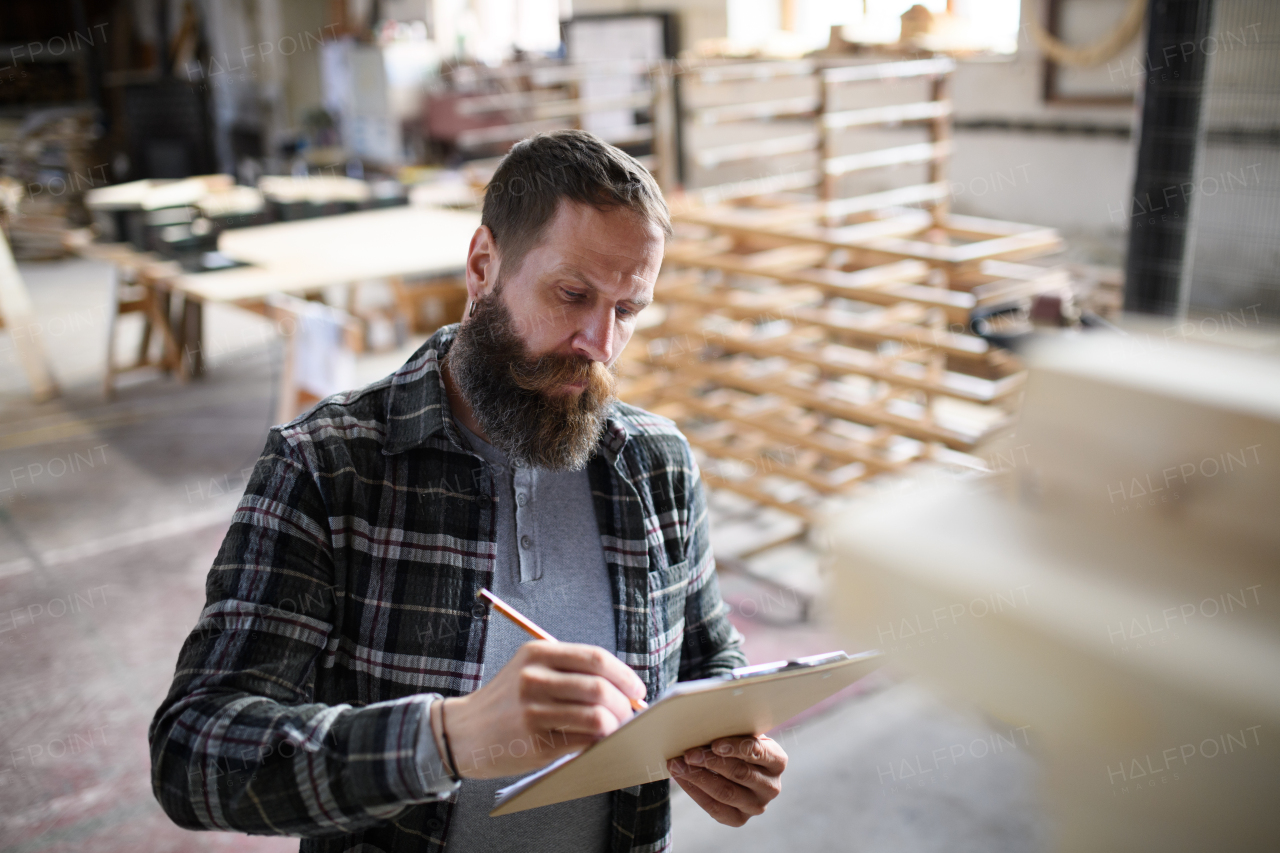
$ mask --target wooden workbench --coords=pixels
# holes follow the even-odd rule
[[[319,293],[329,287],[379,279],[434,278],[459,273],[464,268],[470,239],[480,222],[478,213],[431,208],[395,207],[227,231],[219,238],[219,252],[249,265],[204,273],[185,273],[174,263],[126,245],[91,243],[87,233],[74,234],[67,247],[83,256],[106,261],[116,266],[118,298],[113,300],[114,312],[144,311],[148,323],[136,367],[150,364],[146,354],[152,329],[160,333],[164,344],[159,366],[183,378],[202,373],[201,342],[202,305],[207,302],[227,303],[265,314],[269,297],[280,294],[302,296]],[[111,395],[116,374],[132,368],[117,368],[109,351],[106,390]],[[171,319],[173,298],[181,300],[176,322]]]
[[[432,277],[461,271],[465,264],[469,242],[480,221],[478,213],[428,208],[397,207],[232,230],[221,234],[218,250],[232,259],[253,265],[206,273],[185,273],[176,278],[173,289],[200,301],[240,303],[263,299],[274,293],[303,293],[357,281],[396,277]]]

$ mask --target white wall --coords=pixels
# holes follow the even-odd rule
[[[1082,128],[1134,128],[1138,115],[1135,106],[1084,106],[1047,104],[1043,96],[1044,64],[1042,55],[1023,26],[1017,54],[1009,60],[963,60],[952,80],[957,123],[952,171],[954,205],[957,212],[1051,226],[1061,229],[1070,242],[1074,258],[1116,265],[1122,264],[1128,226],[1125,200],[1131,196],[1137,140],[1106,134],[1084,134]],[[1092,74],[1105,75],[1117,92],[1139,88],[1144,39],[1140,35],[1121,55]],[[974,122],[1020,122],[1038,129],[965,129],[963,125]],[[1033,16],[1043,21],[1042,0],[1023,0],[1023,23]],[[1048,129],[1051,125],[1062,125],[1060,133]]]

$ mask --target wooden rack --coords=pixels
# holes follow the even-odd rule
[[[821,140],[815,121],[821,105],[813,60],[717,63],[685,69],[678,79],[680,92],[685,181],[693,198],[703,203],[814,188],[821,180],[815,154]]]
[[[785,267],[775,250],[699,254],[674,245],[655,295],[666,314],[661,323],[640,331],[622,371],[625,398],[676,419],[705,459],[704,472],[710,483],[813,521],[824,498],[840,495],[865,477],[899,471],[914,460],[935,459],[981,467],[968,453],[1006,428],[1023,379],[1017,365],[1004,353],[949,321],[948,290],[909,283],[929,270],[918,262],[898,262],[851,272],[807,266],[800,253]],[[816,270],[829,274],[814,284],[807,274]]]
[[[1023,382],[1022,366],[1012,355],[970,331],[974,314],[1029,301],[1040,293],[1067,291],[1066,270],[1025,262],[1063,247],[1053,229],[951,214],[948,174],[952,110],[946,87],[955,62],[945,58],[823,66],[813,61],[746,63],[687,70],[697,85],[736,85],[742,90],[716,104],[708,98],[686,98],[685,125],[726,126],[780,119],[790,131],[693,149],[688,156],[700,167],[773,158],[809,150],[816,154],[799,168],[694,189],[672,206],[678,235],[669,244],[655,298],[662,316],[638,334],[620,368],[624,398],[676,419],[699,453],[708,483],[813,522],[829,503],[869,477],[897,474],[911,464],[926,461],[983,469],[973,452],[1010,427]],[[885,104],[887,81],[924,85],[926,96]],[[924,135],[874,148],[877,129]],[[771,98],[760,94],[759,83],[786,79],[794,89]],[[808,91],[794,90],[807,77]]]

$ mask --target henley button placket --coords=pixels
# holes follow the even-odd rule
[[[543,575],[538,553],[533,547],[537,535],[535,514],[530,500],[536,489],[537,470],[525,465],[515,466],[512,485],[516,495],[515,519],[519,545],[518,556],[520,583],[524,583],[540,580]]]

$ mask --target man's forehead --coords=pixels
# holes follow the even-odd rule
[[[583,205],[562,205],[542,245],[544,257],[552,272],[585,277],[591,284],[603,279],[615,284],[652,286],[660,265],[664,243],[663,233],[654,224],[627,210],[599,211]]]

